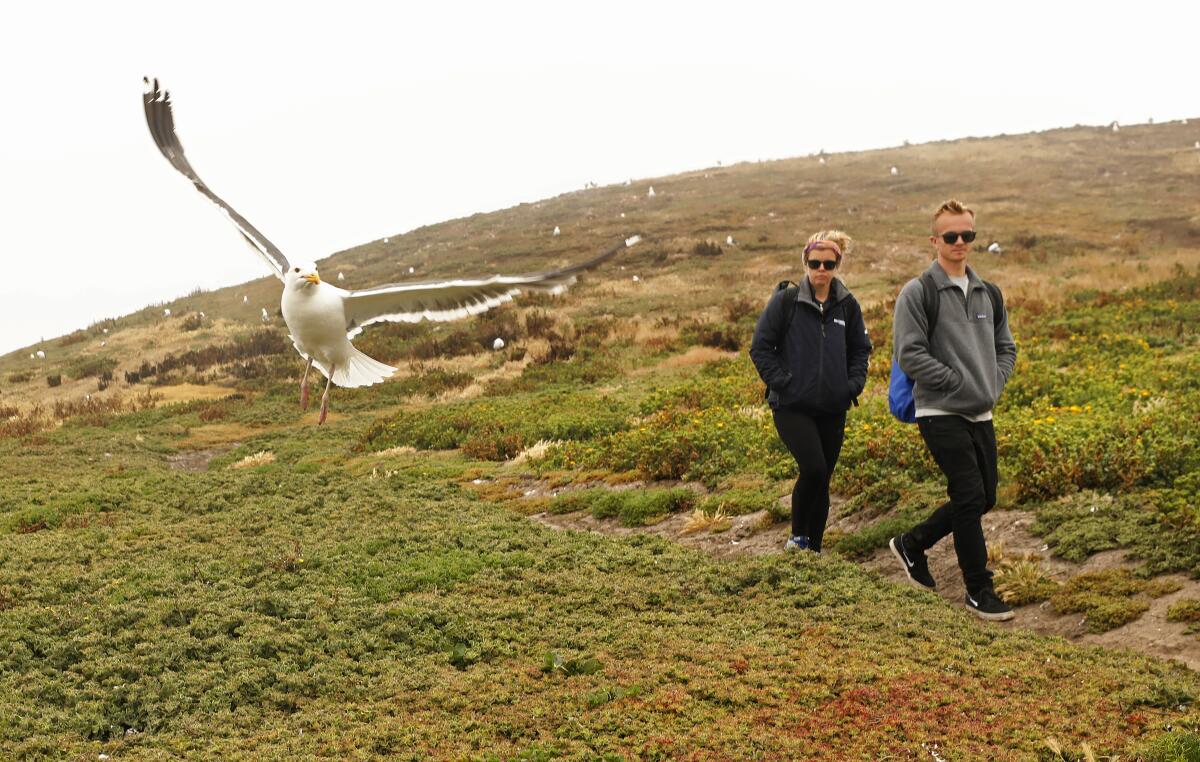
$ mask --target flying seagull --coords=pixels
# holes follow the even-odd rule
[[[366,327],[379,322],[449,321],[477,314],[509,301],[525,289],[559,294],[575,282],[579,275],[641,240],[636,235],[624,240],[588,261],[556,270],[530,274],[388,284],[360,290],[345,290],[322,280],[312,262],[290,262],[281,251],[243,217],[208,188],[192,168],[175,131],[170,93],[147,78],[143,95],[145,115],[153,139],[165,158],[225,215],[283,283],[281,310],[294,347],[307,362],[301,382],[301,407],[308,408],[308,374],[314,365],[327,378],[318,423],[323,423],[327,416],[330,386],[355,387],[378,384],[397,370],[353,348],[351,340]]]

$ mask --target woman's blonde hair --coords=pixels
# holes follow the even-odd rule
[[[806,244],[805,249],[810,245],[819,241],[829,241],[835,244],[841,252],[837,258],[839,265],[843,256],[847,253],[853,242],[849,235],[839,230],[831,230],[820,231],[810,236]],[[809,257],[807,250],[804,255],[804,260],[806,263]]]

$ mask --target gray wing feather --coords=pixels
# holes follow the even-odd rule
[[[164,156],[175,169],[189,179],[197,189],[219,208],[226,217],[234,224],[245,239],[262,257],[281,281],[290,264],[281,251],[243,217],[208,188],[193,169],[187,159],[174,127],[172,108],[169,92],[160,88],[158,80],[143,79],[146,85],[143,97],[146,120],[155,143]]]
[[[396,322],[449,321],[481,313],[506,302],[526,289],[559,294],[576,282],[580,274],[599,265],[620,251],[637,243],[641,236],[633,236],[611,247],[598,256],[579,264],[556,270],[525,275],[507,276],[497,275],[486,278],[415,282],[383,285],[373,288],[348,292],[344,299],[348,337],[353,338],[367,325],[387,321]]]

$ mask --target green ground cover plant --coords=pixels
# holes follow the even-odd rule
[[[590,440],[627,427],[631,409],[628,401],[621,396],[553,387],[544,391],[504,397],[488,397],[424,408],[405,409],[391,417],[377,421],[362,435],[361,448],[378,450],[405,445],[426,449],[446,449],[463,447],[479,457],[490,460],[505,460],[541,440]]]
[[[1195,675],[1134,655],[1080,649],[1031,635],[977,627],[933,597],[893,586],[851,564],[831,558],[775,557],[724,563],[651,537],[611,538],[538,529],[512,513],[470,499],[457,485],[485,464],[454,453],[347,457],[365,420],[325,428],[295,427],[248,441],[199,472],[172,471],[162,458],[177,429],[156,409],[157,425],[132,429],[62,429],[33,445],[2,442],[6,518],[49,503],[93,518],[21,532],[12,522],[0,537],[0,631],[10,646],[0,658],[0,692],[9,711],[0,722],[0,747],[28,759],[103,753],[134,759],[172,755],[305,756],[334,751],[342,757],[453,758],[641,758],[679,754],[796,756],[824,747],[845,754],[902,753],[931,738],[968,756],[1018,757],[1036,754],[1045,735],[1086,741],[1101,752],[1122,751],[1166,726],[1195,727]],[[276,462],[249,469],[229,469],[229,462],[265,447],[275,448]],[[919,658],[896,632],[925,633]],[[949,722],[949,713],[986,718],[986,723]]]
[[[642,490],[638,489],[609,489],[597,487],[563,492],[550,500],[549,511],[553,513],[569,513],[587,510],[595,519],[617,518],[623,526],[640,526],[655,523],[673,513],[691,509],[698,501],[696,493],[686,488]]]
[[[1127,569],[1115,568],[1102,571],[1082,573],[1068,580],[1050,596],[1051,605],[1060,613],[1084,613],[1087,620],[1087,627],[1090,632],[1104,632],[1136,619],[1149,608],[1149,599],[1161,596],[1179,589],[1177,585],[1164,580],[1147,580],[1136,577]]]

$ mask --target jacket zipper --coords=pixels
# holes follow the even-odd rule
[[[817,392],[819,396],[822,393],[823,387],[824,355],[826,332],[826,328],[824,316],[824,304],[820,302],[817,303],[822,340],[820,344],[818,359],[818,377]]]

